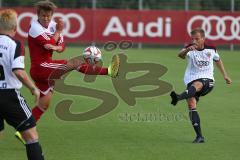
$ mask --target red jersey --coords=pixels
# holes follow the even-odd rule
[[[67,60],[52,60],[52,56],[53,52],[54,51],[45,49],[44,46],[46,44],[59,45],[63,46],[63,51],[65,47],[63,39],[63,37],[61,34],[58,42],[54,40],[53,36],[56,30],[56,23],[53,21],[51,21],[48,27],[49,28],[44,28],[38,21],[34,20],[31,23],[31,24],[28,36],[28,45],[30,54],[31,64],[30,74],[36,85],[40,90],[41,92],[41,96],[47,95],[49,91],[53,90],[53,88],[54,84],[50,83],[49,78],[50,75],[58,70],[61,72],[62,71],[66,70],[66,66]]]
[[[49,28],[44,28],[37,20],[33,20],[31,23],[30,29],[28,35],[28,45],[30,54],[31,62],[31,67],[35,66],[39,66],[41,63],[52,60],[52,56],[53,52],[52,50],[48,50],[44,48],[44,44],[60,45],[64,48],[63,49],[65,48],[63,37],[62,34],[60,37],[58,41],[56,42],[53,37],[54,34],[56,30],[56,22],[52,21],[50,23],[48,27]]]

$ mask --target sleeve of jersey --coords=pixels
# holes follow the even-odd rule
[[[217,49],[213,57],[213,60],[216,62],[220,60],[220,57],[217,51]]]
[[[23,69],[25,68],[24,59],[24,55],[25,53],[23,45],[18,41],[16,41],[16,45],[17,43],[16,47],[12,63],[12,70],[19,69]]]

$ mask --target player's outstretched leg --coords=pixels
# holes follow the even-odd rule
[[[119,55],[115,55],[112,57],[112,61],[108,68],[108,75],[109,75],[114,78],[118,76],[120,64],[120,59]]]
[[[120,65],[120,57],[118,55],[114,55],[112,58],[112,60],[108,68],[107,67],[103,67],[89,64],[83,63],[74,63],[79,65],[76,67],[75,67],[77,71],[78,71],[85,74],[92,75],[108,75],[114,78],[118,76],[119,69]],[[74,60],[69,61],[69,67],[74,66],[70,64],[73,63]]]
[[[178,102],[180,100],[187,99],[195,96],[196,92],[196,88],[193,86],[189,86],[185,91],[178,95],[175,91],[172,91],[170,95],[172,100],[171,103],[172,104],[175,106]]]
[[[195,96],[196,92],[197,91],[195,86],[188,86],[186,90],[180,94],[178,96],[178,100],[181,100],[190,98]]]

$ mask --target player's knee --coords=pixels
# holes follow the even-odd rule
[[[38,134],[36,130],[36,127],[32,127],[34,128],[31,128],[25,131],[21,132],[21,134],[23,138],[26,142],[32,142],[37,141],[39,137],[38,138]]]
[[[39,108],[45,110],[47,110],[51,101],[52,97],[52,93],[50,91],[48,94],[40,98],[38,105]]]
[[[44,111],[48,109],[49,107],[49,103],[51,102],[46,101],[48,102],[44,101],[40,102],[42,101],[40,101],[38,104],[38,107],[42,110]]]
[[[188,99],[187,104],[188,102],[188,107],[189,109],[193,109],[196,108],[196,100],[194,99]]]
[[[192,102],[188,103],[188,108],[191,109],[195,109],[196,107],[196,103]]]
[[[193,105],[188,105],[189,110],[194,109],[197,107]]]
[[[194,82],[192,86],[194,86],[197,92],[201,90],[203,86],[203,83],[198,81],[197,81],[195,82]]]

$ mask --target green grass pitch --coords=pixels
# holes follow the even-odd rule
[[[239,139],[240,133],[239,84],[240,84],[239,67],[240,54],[236,51],[232,52],[224,50],[219,50],[220,55],[225,65],[225,67],[233,81],[232,85],[226,85],[219,71],[215,68],[215,76],[216,82],[214,90],[208,96],[202,97],[198,105],[198,109],[201,119],[202,130],[206,140],[206,144],[192,144],[191,142],[195,136],[193,129],[188,119],[188,112],[185,101],[181,101],[176,107],[170,105],[169,93],[160,96],[144,98],[137,98],[137,102],[135,106],[130,106],[121,99],[114,88],[110,77],[102,76],[97,78],[96,82],[92,83],[83,82],[83,75],[76,72],[71,73],[67,79],[67,83],[78,86],[83,86],[108,92],[114,95],[118,98],[119,102],[116,108],[112,111],[98,118],[87,121],[64,121],[58,118],[55,113],[55,107],[62,99],[70,99],[74,101],[70,111],[76,113],[89,111],[98,105],[101,101],[86,97],[74,95],[67,95],[56,92],[49,110],[43,116],[38,125],[38,131],[46,160],[144,160],[189,160],[193,159],[200,160],[238,160],[240,156],[239,147],[240,143]],[[145,62],[154,63],[158,63],[168,68],[168,71],[160,79],[168,82],[173,85],[176,91],[180,92],[184,89],[183,76],[186,66],[186,62],[177,57],[178,49],[132,49],[124,51],[128,58],[128,63],[141,63]],[[3,134],[0,139],[0,160],[26,160],[25,147],[14,138],[14,130],[9,126],[5,124],[5,129]],[[57,59],[66,58],[71,58],[79,55],[84,48],[70,47],[62,54],[57,53],[53,56]],[[123,52],[120,50],[116,50],[112,52],[104,52],[101,47],[103,53],[104,64],[108,64],[113,54]],[[34,105],[33,98],[27,89],[23,87],[22,92],[31,107]],[[139,115],[143,117],[151,113],[162,115],[157,119],[139,119],[135,117]],[[29,58],[28,51],[26,48],[26,70],[29,71]],[[140,76],[136,73],[131,73],[132,77]],[[139,90],[143,89],[147,89],[147,87],[140,87]]]

